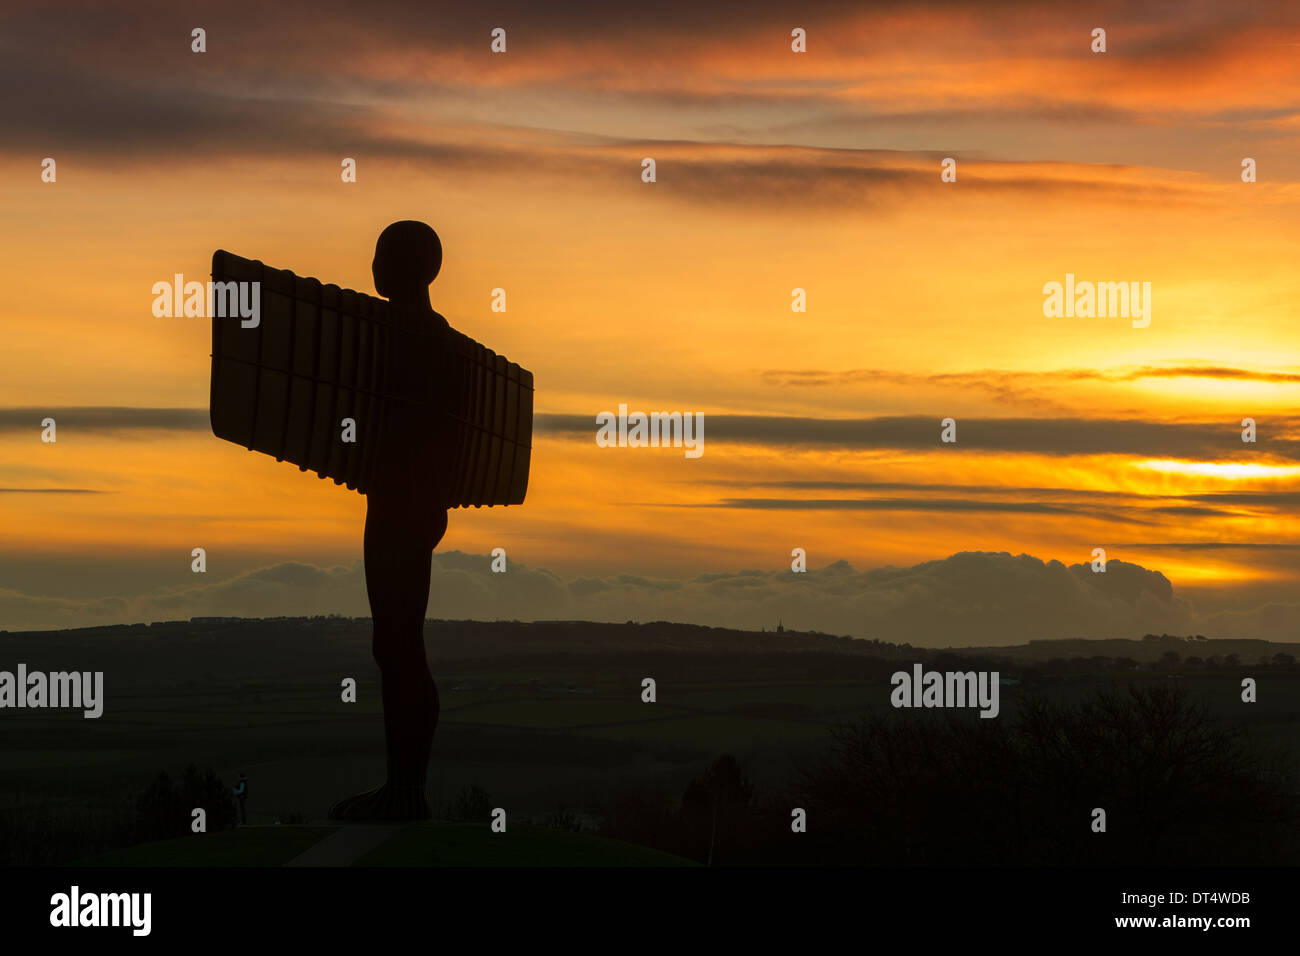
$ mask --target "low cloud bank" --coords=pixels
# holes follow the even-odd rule
[[[930,646],[998,645],[1053,638],[1135,638],[1147,633],[1201,633],[1208,637],[1295,640],[1300,606],[1272,604],[1203,616],[1178,596],[1162,573],[1114,559],[1101,574],[1085,564],[1069,566],[1023,554],[966,552],[909,567],[858,570],[843,561],[806,572],[745,570],[677,579],[622,575],[570,578],[512,561],[506,573],[492,573],[489,557],[453,551],[434,556],[429,617],[456,619],[583,620],[616,622],[664,620],[747,629],[774,627],[781,620],[786,627]],[[0,588],[0,620],[7,629],[60,628],[212,616],[264,617],[327,614],[368,617],[363,568],[360,563],[326,568],[291,561],[244,572],[228,579],[135,595],[77,599],[43,597]]]

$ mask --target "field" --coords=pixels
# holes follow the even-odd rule
[[[834,727],[868,712],[888,709],[890,673],[922,652],[826,637],[790,635],[790,652],[769,651],[772,636],[715,631],[695,650],[677,629],[656,640],[641,626],[573,625],[607,631],[610,652],[583,632],[564,631],[547,646],[527,626],[433,622],[428,629],[428,646],[443,705],[429,780],[435,815],[446,819],[464,788],[478,786],[518,824],[539,824],[567,809],[586,830],[598,826],[600,810],[625,791],[662,793],[674,798],[720,754],[734,754],[761,794],[779,791],[792,772],[826,744]],[[79,712],[16,710],[4,714],[0,791],[0,822],[37,808],[55,814],[121,813],[163,769],[175,778],[188,763],[212,769],[229,785],[245,772],[249,779],[248,823],[262,827],[324,821],[332,801],[381,782],[384,762],[376,671],[368,656],[368,622],[319,623],[295,621],[223,626],[173,625],[115,633],[0,634],[0,668],[24,661],[31,670],[104,670],[106,702],[102,718],[87,721]],[[1015,658],[1015,649],[999,649],[1001,674],[1019,683],[1002,687],[1002,719],[1011,718],[1025,692],[1067,702],[1125,682],[1178,682],[1213,711],[1248,728],[1261,741],[1300,759],[1300,670],[1293,666],[1174,667],[1145,662],[1118,673],[1108,664],[1061,660],[1059,666]],[[1259,703],[1242,705],[1239,681],[1247,674],[1259,680]],[[342,703],[339,683],[348,676],[358,680],[358,702]],[[655,678],[657,701],[643,703],[641,680]],[[485,640],[474,642],[473,629],[485,628]],[[962,667],[988,666],[972,658]],[[398,862],[378,854],[372,862]]]

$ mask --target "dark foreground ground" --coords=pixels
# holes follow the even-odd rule
[[[953,863],[1266,864],[1298,862],[1295,761],[1300,760],[1300,676],[1295,645],[1160,638],[1141,641],[1043,642],[1020,647],[939,652],[814,634],[742,632],[664,624],[431,622],[425,631],[443,705],[428,786],[437,823],[400,829],[349,865],[757,863]],[[9,865],[94,861],[132,865],[193,863],[283,865],[331,835],[325,812],[334,799],[378,783],[383,773],[381,722],[367,620],[208,621],[0,636],[0,669],[105,671],[106,705],[98,721],[73,712],[5,711],[0,727],[0,860]],[[1002,681],[1000,717],[891,709],[890,675],[918,661],[937,670],[998,670]],[[242,771],[249,777],[248,828],[232,829],[233,806],[225,796]],[[191,809],[206,806],[210,832],[190,834]],[[790,839],[793,809],[808,813],[809,833]],[[485,825],[497,807],[509,817],[505,835]],[[1240,700],[1245,676],[1259,684],[1256,704]],[[345,678],[358,681],[357,703],[340,700]],[[1109,815],[1104,835],[1091,828],[1098,806]],[[656,681],[656,702],[642,702],[644,678]]]
[[[670,866],[693,865],[689,860],[639,846],[596,836],[525,824],[497,834],[480,824],[423,823],[419,824],[364,827],[358,829],[377,831],[374,838],[351,844],[337,840],[341,827],[321,825],[279,826],[250,826],[132,846],[75,862],[77,866],[96,867],[148,866],[497,866]]]

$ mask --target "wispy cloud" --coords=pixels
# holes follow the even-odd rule
[[[866,498],[860,499],[796,498],[725,498],[715,502],[686,505],[681,507],[713,507],[764,510],[823,510],[955,512],[1053,514],[1084,514],[1089,512],[1084,509],[1038,502],[1004,502],[933,498]]]
[[[1240,442],[1240,433],[1231,422],[1169,423],[1128,419],[1062,417],[1058,418],[961,418],[958,424],[958,443],[961,449],[1067,456],[1090,455],[1127,455],[1205,460],[1277,458],[1300,461],[1300,440],[1274,437],[1249,446]],[[844,419],[780,416],[708,414],[709,442],[738,442],[768,445],[933,451],[951,448],[940,443],[939,417],[902,416]],[[207,409],[79,406],[56,408],[22,407],[0,408],[0,431],[39,430],[43,417],[54,417],[60,429],[78,429],[98,433],[139,430],[209,431],[210,423]],[[596,416],[541,412],[533,418],[537,434],[594,440]],[[1288,418],[1278,424],[1286,431],[1300,429],[1300,424]],[[1236,504],[1258,500],[1245,495]]]
[[[1221,550],[1300,552],[1300,543],[1266,542],[1251,542],[1194,541],[1190,542],[1147,542],[1127,543],[1122,546],[1133,549],[1156,550],[1206,551]]]
[[[1300,461],[1300,440],[1273,438],[1254,445],[1244,444],[1233,422],[1169,423],[1146,420],[1095,418],[963,418],[958,421],[958,445],[944,445],[940,440],[940,414],[932,417],[900,416],[848,419],[743,415],[707,415],[710,442],[741,442],[773,446],[932,451],[960,449],[1063,456],[1120,455],[1206,460],[1276,458]],[[535,417],[536,430],[545,434],[594,435],[594,416],[542,414]]]
[[[97,494],[106,493],[101,489],[69,488],[35,488],[0,487],[0,494]]]
[[[67,407],[0,407],[0,431],[8,432],[30,430],[35,434],[41,430],[43,418],[53,418],[58,428],[65,433],[70,429],[99,433],[110,433],[118,431],[152,429],[177,431],[210,430],[208,409],[180,408],[154,408],[99,406],[71,406]]]
[[[915,389],[919,387],[985,394],[1008,406],[1032,407],[1036,410],[1062,411],[1078,405],[1064,396],[1062,390],[1073,385],[1092,383],[1104,385],[1152,380],[1197,379],[1285,386],[1300,383],[1300,368],[1244,368],[1196,362],[1183,362],[1166,365],[1123,366],[1105,369],[1071,368],[1040,370],[985,369],[953,372],[922,373],[880,368],[863,368],[839,370],[819,369],[765,369],[759,374],[763,384],[776,388],[803,389],[831,389],[889,387]]]

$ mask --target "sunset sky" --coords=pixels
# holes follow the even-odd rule
[[[369,267],[377,233],[394,219],[424,219],[440,233],[446,256],[430,300],[454,326],[535,372],[537,429],[526,505],[452,514],[428,616],[675,619],[750,627],[777,623],[889,639],[957,643],[965,621],[982,636],[1140,636],[1146,629],[1297,640],[1300,554],[1300,7],[1211,3],[1048,5],[1010,3],[482,4],[474,10],[326,2],[293,14],[273,4],[139,4],[130,16],[75,4],[0,14],[0,217],[0,628],[64,627],[217,614],[367,613],[358,573],[364,498],[212,436],[207,420],[211,333],[207,319],[153,317],[151,286],[176,274],[205,282],[215,248],[374,294]],[[619,407],[705,413],[705,454],[595,446],[595,415]],[[1126,318],[1045,318],[1043,286],[1070,273],[1082,281],[1151,282],[1152,322],[1139,330]],[[1054,566],[1086,564],[1097,546],[1116,564],[1103,576]],[[486,573],[492,548],[506,548],[511,574]],[[790,573],[793,547],[806,548],[811,574]],[[192,548],[208,550],[207,575],[190,573]],[[43,417],[58,420],[58,443],[41,443]],[[939,443],[944,417],[957,419],[957,443]],[[507,30],[507,53],[490,52],[492,28]],[[342,158],[357,160],[357,183],[340,181]],[[191,53],[192,28],[206,29],[207,53]],[[42,158],[57,160],[57,183],[41,182]],[[943,158],[957,159],[957,182],[940,181]],[[791,52],[793,28],[807,30],[807,53]],[[807,313],[791,312],[793,288],[807,290]],[[507,290],[507,312],[490,311],[493,288]],[[1257,422],[1258,442],[1242,443],[1243,417]],[[655,158],[657,182],[641,181],[642,158]],[[1093,28],[1107,30],[1105,54],[1091,52]],[[1243,158],[1256,160],[1258,182],[1242,182]]]

